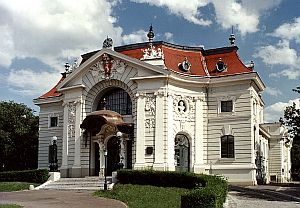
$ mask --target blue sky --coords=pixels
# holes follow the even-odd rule
[[[113,38],[115,46],[126,44],[147,41],[146,34],[151,23],[153,24],[155,35],[155,40],[162,40],[177,44],[195,46],[203,45],[206,49],[227,46],[229,45],[228,39],[233,25],[240,57],[244,63],[255,62],[255,69],[260,75],[267,87],[263,95],[265,103],[265,121],[277,121],[282,114],[284,107],[299,99],[299,94],[292,92],[292,88],[300,86],[300,23],[300,0],[189,0],[188,2],[180,0],[63,0],[9,0],[0,0],[0,100],[11,100],[24,103],[37,111],[38,107],[33,105],[32,100],[45,92],[55,85],[64,69],[63,65],[67,61],[71,62],[82,54],[102,47],[102,43],[107,35]]]

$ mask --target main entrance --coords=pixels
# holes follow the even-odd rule
[[[122,165],[120,162],[120,147],[121,149],[120,141],[117,137],[113,136],[115,137],[110,138],[107,143],[107,170],[106,170],[107,175],[111,176],[113,171],[115,171],[119,169]]]
[[[81,128],[85,130],[85,135],[89,135],[90,145],[89,149],[86,149],[90,152],[89,167],[89,175],[95,175],[104,176],[106,170],[106,175],[111,176],[113,171],[122,168],[132,168],[132,142],[131,142],[133,135],[133,124],[124,122],[121,115],[113,111],[107,110],[100,110],[88,114],[81,125]],[[88,140],[88,137],[84,138]]]

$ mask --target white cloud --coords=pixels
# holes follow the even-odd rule
[[[164,36],[166,40],[166,41],[173,42],[174,42],[173,37],[173,33],[167,32],[164,34]]]
[[[215,0],[213,2],[215,8],[216,14],[216,20],[223,28],[227,29],[232,27],[233,26],[238,29],[241,33],[243,36],[247,33],[252,33],[257,31],[258,29],[259,19],[259,15],[258,13],[251,10],[250,11],[244,6],[240,3],[234,0],[229,0],[224,3],[223,1]]]
[[[122,39],[124,43],[124,44],[128,44],[135,43],[144,42],[148,41],[147,34],[147,32],[143,30],[140,30],[136,31],[132,33],[127,35],[123,35],[122,38]]]
[[[281,102],[276,103],[266,107],[264,110],[264,118],[265,122],[274,122],[279,121],[280,117],[283,117],[283,114],[286,107],[292,105],[294,101],[296,103],[297,103],[299,109],[299,99],[294,99],[296,100],[291,100],[288,102],[287,103]]]
[[[166,7],[171,13],[182,17],[188,21],[202,26],[208,26],[212,24],[213,20],[208,19],[203,17],[200,10],[210,4],[212,4],[215,10],[215,18],[217,22],[225,29],[231,28],[231,26],[235,26],[241,33],[243,35],[250,33],[257,32],[259,24],[259,19],[266,11],[277,7],[281,2],[281,0],[263,0],[265,1],[257,0],[250,1],[248,0],[226,0],[225,2],[220,0],[191,0],[187,2],[180,0],[131,0],[132,2],[141,3],[146,3],[153,6],[162,7]]]
[[[282,65],[287,67],[281,70],[270,73],[269,77],[286,77],[291,80],[296,80],[300,75],[299,67],[300,61],[300,57],[299,57],[296,49],[290,47],[290,41],[294,40],[298,43],[300,43],[300,16],[294,20],[294,23],[285,23],[279,26],[271,35],[280,38],[279,42],[275,45],[268,45],[259,47],[254,55],[257,58],[261,58],[263,62],[267,65]]]
[[[278,37],[284,39],[290,40],[294,40],[298,43],[300,43],[300,17],[297,18],[293,20],[295,21],[291,23],[285,23],[278,27],[272,34],[273,36]]]
[[[69,0],[60,1],[56,0],[43,0],[45,1],[31,0],[24,1],[12,0],[8,1],[0,0],[0,36],[1,40],[0,43],[1,51],[6,51],[0,54],[0,65],[8,67],[12,59],[16,57],[30,57],[37,58],[43,62],[57,68],[58,58],[67,58],[73,56],[76,52],[76,56],[80,50],[80,53],[100,48],[104,39],[108,35],[114,39],[115,43],[120,44],[122,28],[114,26],[115,19],[112,15],[112,10],[117,1],[109,1],[103,0],[91,1],[79,0],[75,1]]]
[[[212,23],[210,20],[206,20],[202,18],[201,17],[199,10],[202,7],[206,6],[209,2],[208,0],[189,0],[188,3],[186,1],[178,0],[131,0],[132,2],[141,3],[147,3],[150,5],[160,7],[166,7],[171,13],[182,17],[191,22],[195,24],[202,25],[206,26],[211,24]]]
[[[286,77],[291,80],[295,80],[299,78],[297,77],[300,77],[300,73],[299,69],[293,68],[288,68],[290,69],[285,69],[281,71],[272,73],[268,76],[271,77],[278,77],[278,78],[282,77]]]
[[[264,63],[268,65],[279,65],[277,64],[291,66],[296,66],[299,61],[298,60],[297,51],[294,49],[290,48],[289,43],[288,41],[284,40],[283,41],[279,41],[276,46],[270,45],[259,47],[254,55],[255,58],[261,58]]]
[[[267,87],[264,92],[272,96],[276,96],[276,97],[280,95],[282,95],[282,93],[279,89],[270,87]]]
[[[9,87],[12,91],[21,95],[32,96],[38,96],[50,90],[54,85],[53,83],[57,83],[61,76],[59,73],[53,73],[42,71],[44,72],[35,72],[29,69],[23,69],[21,70],[14,71],[16,70],[14,70],[10,72],[7,78],[7,83]]]

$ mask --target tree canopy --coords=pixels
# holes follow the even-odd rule
[[[300,109],[297,109],[295,103],[293,103],[293,105],[286,107],[285,111],[284,112],[284,116],[283,120],[281,117],[280,122],[283,124],[289,127],[289,131],[290,135],[293,139],[293,145],[291,150],[292,170],[293,172],[297,174],[300,170]],[[293,89],[293,91],[300,93],[300,87],[295,88],[297,89]]]
[[[1,159],[0,170],[17,170],[32,169],[37,168],[38,140],[38,116],[34,116],[34,111],[25,105],[21,103],[21,104],[10,101],[1,101],[0,104],[0,157]]]

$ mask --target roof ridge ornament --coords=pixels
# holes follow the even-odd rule
[[[112,49],[113,42],[112,37],[111,39],[108,35],[107,37],[103,42],[103,48]]]
[[[235,46],[235,41],[236,39],[234,33],[234,28],[232,25],[232,31],[229,38],[230,44],[231,46]]]
[[[160,59],[164,59],[164,56],[162,48],[158,48],[156,49],[153,45],[153,39],[155,35],[153,31],[153,27],[151,23],[147,36],[149,39],[149,47],[145,49],[142,49],[143,53],[143,57],[139,60]]]
[[[147,35],[148,39],[150,43],[151,45],[155,36],[153,29],[153,27],[151,23],[148,34]]]

